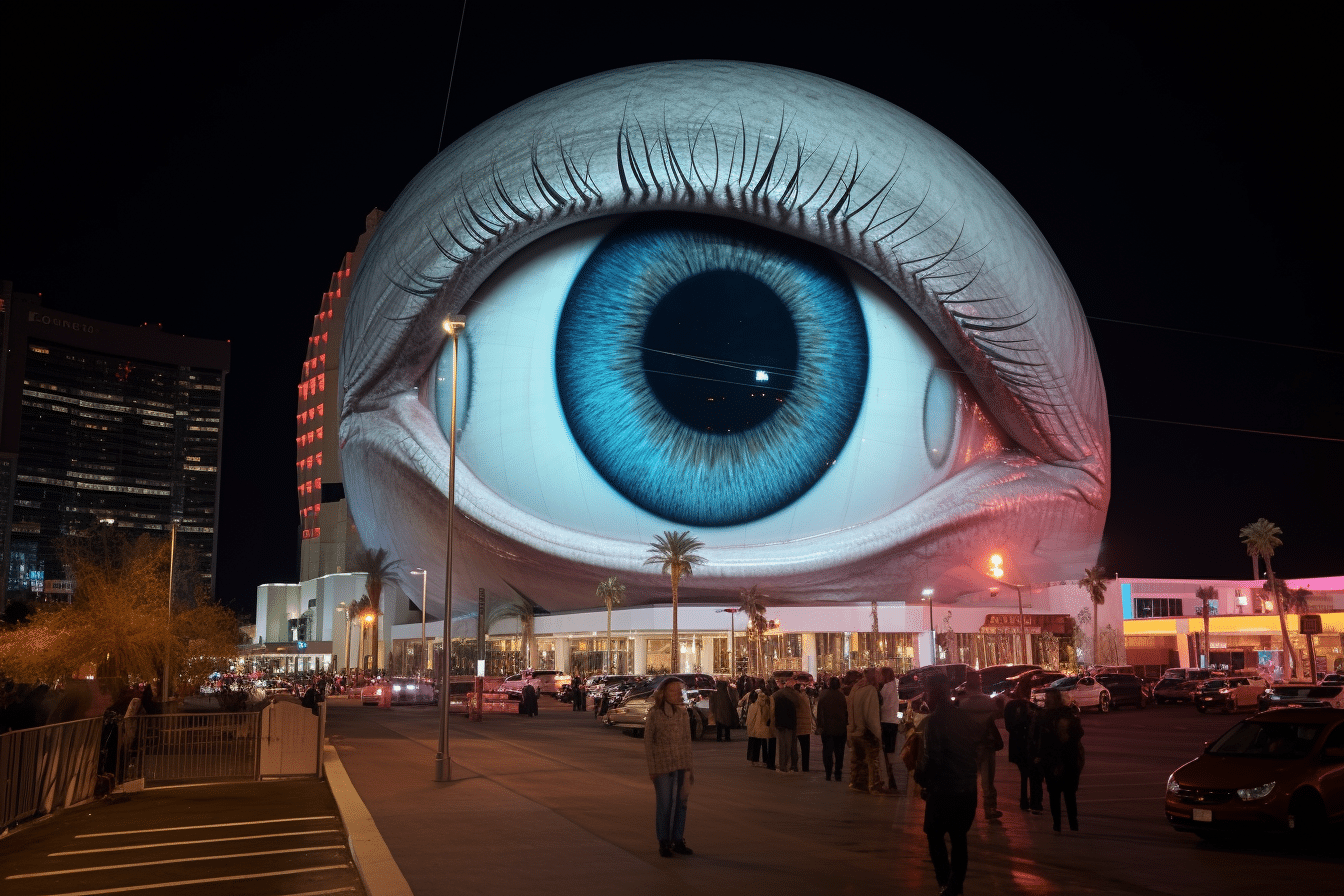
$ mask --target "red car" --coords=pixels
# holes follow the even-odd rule
[[[1165,815],[1175,829],[1194,833],[1209,840],[1245,829],[1287,830],[1306,837],[1323,833],[1329,825],[1344,822],[1344,709],[1283,708],[1260,712],[1234,726],[1207,747],[1202,755],[1177,769],[1167,781]]]

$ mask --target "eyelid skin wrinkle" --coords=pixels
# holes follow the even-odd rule
[[[961,149],[926,123],[881,99],[825,77],[758,64],[696,61],[645,65],[596,75],[537,95],[495,116],[440,154],[410,183],[381,222],[360,269],[347,315],[342,354],[342,459],[352,512],[365,542],[432,571],[441,595],[448,455],[447,439],[422,396],[445,345],[439,322],[450,313],[465,313],[470,341],[472,296],[501,264],[541,237],[580,222],[652,211],[678,211],[732,218],[815,243],[862,269],[902,299],[960,370],[959,378],[1006,435],[1010,448],[969,464],[921,496],[861,525],[758,544],[699,530],[707,563],[681,589],[691,601],[762,582],[777,602],[915,599],[927,585],[946,595],[985,587],[975,576],[990,552],[1008,555],[1017,582],[1069,579],[1095,560],[1109,495],[1109,436],[1104,388],[1085,319],[1066,275],[1034,224],[1001,185]],[[458,457],[454,600],[473,601],[480,586],[501,604],[528,602],[556,610],[590,607],[594,582],[616,573],[626,583],[628,604],[666,601],[666,583],[642,564],[653,530],[612,537],[574,531],[518,511],[479,481]],[[472,364],[490,363],[475,351]]]

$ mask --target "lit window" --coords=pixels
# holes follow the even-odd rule
[[[323,432],[324,434],[324,427],[319,426],[316,431],[316,435],[318,439],[322,439],[324,437]]]
[[[320,537],[320,527],[314,527],[313,532],[313,537]]]
[[[317,466],[321,466],[322,462],[322,452],[318,452],[315,456],[315,462]]]

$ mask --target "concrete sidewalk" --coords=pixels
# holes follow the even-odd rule
[[[335,707],[328,714],[328,738],[402,875],[364,877],[371,896],[399,893],[403,878],[415,896],[435,896],[447,892],[519,894],[548,893],[693,893],[711,887],[731,892],[810,891],[828,894],[937,891],[922,829],[923,802],[906,794],[886,799],[850,791],[846,782],[826,781],[814,737],[811,773],[785,775],[749,765],[742,731],[731,743],[716,743],[712,736],[696,743],[696,783],[690,798],[686,836],[694,857],[659,858],[654,830],[654,802],[641,741],[600,726],[590,713],[574,713],[566,705],[542,700],[540,717],[490,716],[478,723],[453,716],[450,743],[454,780],[443,784],[432,781],[437,739],[436,709]],[[976,823],[971,832],[971,868],[966,893],[1107,894],[1118,892],[1086,871],[1051,862],[1050,819],[1015,812],[996,824]],[[1095,833],[1071,841],[1073,851],[1097,846]]]

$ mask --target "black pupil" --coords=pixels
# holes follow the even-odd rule
[[[789,312],[774,291],[755,278],[738,272],[719,270],[694,275],[676,286],[661,299],[649,318],[641,345],[646,379],[655,396],[670,414],[690,428],[717,433],[740,432],[761,424],[780,407],[792,391],[798,351],[797,332]]]

